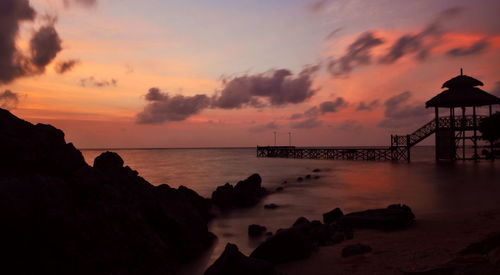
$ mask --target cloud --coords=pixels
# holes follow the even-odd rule
[[[89,7],[95,6],[97,4],[97,0],[63,0],[65,7],[70,7],[73,3],[78,4],[82,6]]]
[[[19,97],[17,93],[13,93],[13,92],[9,90],[6,90],[2,93],[0,93],[0,108],[11,110],[9,109],[15,109],[17,106],[19,101]]]
[[[33,36],[30,41],[30,46],[33,64],[39,69],[43,71],[46,65],[50,63],[62,49],[61,44],[62,42],[56,30],[52,25],[48,25],[40,28]]]
[[[325,38],[325,40],[328,40],[332,38],[339,32],[344,28],[338,27],[340,28],[337,28],[329,33]]]
[[[337,97],[335,101],[326,101],[321,103],[317,106],[314,106],[308,109],[302,113],[298,113],[292,114],[289,118],[289,120],[296,120],[307,117],[316,117],[322,115],[326,113],[336,112],[342,107],[347,106],[347,102],[341,97]]]
[[[452,49],[447,52],[448,55],[452,57],[458,57],[472,55],[481,53],[485,50],[486,50],[489,44],[487,40],[483,39],[476,42],[470,46],[468,47],[460,47]]]
[[[55,17],[46,16],[45,19],[48,19],[48,25],[43,26],[38,30],[34,32],[29,44],[31,56],[27,56],[17,48],[16,43],[20,23],[24,21],[34,21],[37,12],[33,9],[28,0],[2,0],[0,3],[0,83],[8,83],[19,77],[43,73],[46,65],[50,63],[61,49],[61,41],[53,25],[55,21]]]
[[[339,97],[334,101],[328,101],[322,102],[319,106],[319,110],[321,114],[323,114],[333,112],[337,112],[339,108],[340,108],[347,105],[346,101],[343,98]]]
[[[273,121],[265,124],[255,126],[250,128],[249,131],[252,132],[266,132],[264,131],[274,130],[278,129],[278,127],[277,123]]]
[[[62,61],[58,62],[55,66],[55,71],[59,74],[63,74],[73,69],[75,65],[76,65],[81,62],[80,61],[75,59],[69,59],[71,60]]]
[[[80,84],[82,87],[86,87],[91,86],[98,87],[117,86],[117,82],[118,82],[116,79],[106,80],[97,81],[94,77],[95,76],[91,76],[87,78],[80,79]]]
[[[406,55],[416,53],[416,58],[422,61],[426,59],[433,48],[439,44],[442,37],[445,32],[443,28],[443,22],[457,16],[462,12],[463,8],[459,7],[452,7],[454,8],[447,9],[438,14],[438,16],[421,31],[415,34],[405,34],[398,38],[389,49],[388,53],[387,53],[379,59],[380,63],[391,64],[395,62]]]
[[[311,118],[305,119],[300,121],[294,122],[291,123],[291,128],[296,129],[310,129],[319,127],[322,123],[322,121],[317,120],[316,116]]]
[[[170,121],[182,121],[186,119],[190,116],[199,113],[210,105],[210,98],[205,95],[185,96],[179,95],[171,96],[167,93],[163,93],[157,88],[151,88],[145,96],[145,99],[149,102],[140,113],[137,114],[136,118],[136,122],[140,124],[158,124]]]
[[[423,123],[427,121],[429,116],[433,111],[425,108],[423,103],[409,103],[409,99],[411,98],[412,92],[406,91],[387,99],[384,103],[385,109],[384,116],[385,118],[378,125],[379,127],[388,128],[396,128],[408,126],[412,126],[417,123]]]
[[[267,103],[273,106],[280,106],[288,104],[297,104],[305,101],[314,95],[316,91],[312,89],[312,75],[319,70],[319,66],[311,66],[305,68],[297,75],[293,75],[292,72],[286,69],[272,70],[262,74],[248,75],[223,80],[223,88],[214,95],[212,103],[212,107],[226,109],[238,109],[248,106],[261,108],[266,104],[261,100],[266,100]]]
[[[331,60],[328,65],[328,69],[330,73],[334,76],[340,76],[349,74],[356,66],[365,65],[371,64],[371,50],[375,47],[384,43],[382,39],[374,36],[373,32],[369,31],[363,33],[351,44],[348,47],[345,54],[340,58]]]
[[[369,111],[379,106],[379,100],[377,99],[375,100],[374,100],[369,103],[365,103],[364,101],[360,102],[357,108],[355,109],[358,111],[362,111],[366,110]]]
[[[308,4],[307,7],[309,11],[314,12],[318,12],[322,10],[326,6],[329,1],[330,0],[315,0],[315,1]]]

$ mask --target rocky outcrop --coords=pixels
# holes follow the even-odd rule
[[[258,203],[267,193],[266,189],[261,186],[262,179],[259,174],[253,174],[246,179],[237,183],[234,187],[231,184],[227,183],[225,185],[217,187],[215,191],[212,194],[212,203],[223,209],[232,208],[240,208],[249,207],[254,205]]]
[[[207,269],[204,274],[207,275],[232,275],[236,274],[243,275],[279,275],[280,273],[275,270],[274,266],[270,263],[266,261],[254,258],[248,257],[241,253],[236,245],[229,243],[226,246],[224,251],[218,259],[214,263],[214,264]]]
[[[65,142],[63,132],[51,126],[40,124],[35,125],[19,119],[7,111],[0,109],[0,215],[2,222],[0,229],[0,249],[4,254],[2,270],[14,270],[21,274],[160,274],[171,273],[205,250],[211,243],[214,237],[208,230],[207,223],[210,218],[210,203],[185,186],[175,190],[167,185],[152,186],[128,166],[123,167],[123,161],[117,153],[105,152],[95,159],[93,168],[86,164],[80,152],[71,144]]]
[[[263,235],[266,231],[267,228],[265,226],[261,226],[256,224],[250,224],[248,228],[248,233],[249,237],[257,237]]]
[[[323,222],[326,224],[328,224],[336,221],[343,216],[343,212],[338,208],[336,208],[324,214],[323,215]]]
[[[372,209],[359,212],[350,213],[343,216],[339,221],[340,223],[351,227],[380,229],[385,230],[392,230],[404,228],[413,222],[415,217],[409,206],[403,205],[395,204],[383,209]]]

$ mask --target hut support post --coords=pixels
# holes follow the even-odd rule
[[[493,143],[494,142],[490,141],[490,149],[491,157],[491,161],[494,161],[495,160],[494,147]],[[489,116],[492,116],[492,106],[490,103],[489,108]]]
[[[476,110],[476,106],[473,106],[473,138],[474,154],[473,158],[476,162],[478,160],[477,145],[477,125]]]
[[[439,114],[438,107],[435,107],[435,125],[436,123],[435,130],[435,153],[436,161],[439,161],[439,147],[438,143],[439,127]]]
[[[465,162],[465,144],[466,140],[465,133],[466,122],[465,111],[465,107],[462,107],[462,120],[461,125],[462,129],[462,158]]]
[[[452,155],[452,159],[453,161],[456,160],[456,154],[455,135],[455,126],[454,111],[454,107],[450,107],[450,133],[451,131],[450,139],[451,139],[450,143]]]

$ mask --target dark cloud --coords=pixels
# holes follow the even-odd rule
[[[448,55],[453,57],[457,57],[471,55],[482,53],[485,49],[486,50],[489,44],[487,40],[486,39],[482,39],[482,40],[476,42],[470,46],[468,47],[461,47],[452,49],[447,52]]]
[[[438,14],[438,16],[421,31],[415,34],[405,34],[398,38],[389,49],[388,53],[381,57],[379,61],[385,64],[392,64],[404,56],[410,54],[416,54],[416,58],[422,61],[426,59],[430,53],[431,50],[441,42],[441,39],[445,31],[442,23],[458,15],[462,12],[463,8],[459,7],[453,7]]]
[[[291,123],[291,127],[294,129],[307,129],[316,128],[320,126],[321,126],[322,122],[318,120],[317,119],[316,117],[312,117],[299,121],[293,122]]]
[[[371,110],[379,106],[379,100],[374,100],[369,103],[365,103],[364,101],[360,102],[357,108],[355,109],[358,111]]]
[[[322,102],[319,106],[319,110],[321,114],[323,114],[333,112],[337,112],[339,108],[340,108],[347,105],[346,101],[343,98],[339,97],[334,101],[328,101]]]
[[[340,76],[349,74],[356,66],[367,65],[371,63],[371,50],[375,47],[384,43],[382,39],[374,36],[372,32],[368,31],[368,32],[363,33],[351,44],[348,47],[345,54],[341,57],[337,59],[331,60],[328,65],[328,69],[330,73],[334,76]]]
[[[32,58],[32,62],[39,70],[43,71],[46,65],[50,63],[62,49],[61,44],[62,42],[57,32],[53,26],[49,25],[50,26],[43,26],[35,33],[30,41],[30,46]]]
[[[179,95],[171,96],[167,93],[163,93],[157,88],[151,88],[144,98],[149,102],[140,113],[137,114],[136,121],[140,124],[158,124],[170,121],[182,121],[186,119],[190,116],[198,113],[210,105],[210,98],[205,95],[185,96]]]
[[[23,21],[31,21],[35,18],[36,12],[31,6],[28,0],[2,0],[0,3],[0,82],[4,83],[8,83],[16,78],[25,74],[25,66],[24,64],[29,62],[17,49],[15,42],[19,29],[19,24]]]
[[[278,127],[277,123],[273,121],[265,124],[255,126],[250,128],[249,131],[252,132],[266,132],[264,131],[274,130],[278,129]]]
[[[30,40],[30,56],[27,56],[18,49],[15,42],[19,31],[19,26],[22,21],[34,21],[36,14],[35,10],[31,6],[28,0],[2,0],[0,3],[0,83],[8,83],[19,77],[33,75],[45,72],[45,66],[50,63],[61,49],[61,41],[53,25],[55,22],[56,18],[51,16],[45,16],[41,18],[48,23],[35,32]]]
[[[96,5],[97,4],[97,0],[63,0],[65,7],[68,7],[72,5],[73,4],[78,4],[87,7],[91,7]]]
[[[295,120],[303,118],[307,118],[316,117],[323,114],[333,112],[337,112],[339,108],[346,106],[347,106],[347,102],[341,97],[339,97],[334,101],[326,101],[319,104],[318,106],[314,106],[308,109],[302,113],[298,113],[292,114],[289,118],[289,120]]]
[[[265,99],[267,103],[273,106],[280,106],[288,104],[295,104],[303,102],[313,96],[316,91],[311,88],[312,84],[312,76],[319,68],[319,66],[312,66],[304,69],[297,75],[293,75],[288,69],[272,70],[264,74],[248,75],[223,80],[223,88],[213,98],[212,107],[216,108],[231,109],[238,109],[246,106],[250,106],[260,108],[266,104],[261,99]]]
[[[55,66],[55,71],[60,74],[63,74],[67,72],[72,70],[79,62],[79,60],[73,59],[69,59],[71,60],[62,61],[58,62]]]
[[[15,109],[17,106],[19,101],[19,97],[18,94],[13,92],[9,90],[6,90],[2,93],[0,93],[0,108],[11,110],[9,109]]]
[[[329,0],[315,0],[315,1],[308,4],[307,7],[311,12],[317,12],[321,11],[325,7]]]
[[[424,103],[409,103],[409,99],[411,98],[411,92],[406,91],[399,94],[388,99],[384,103],[385,109],[384,116],[385,118],[378,125],[379,127],[390,128],[397,128],[402,127],[413,126],[414,124],[427,122],[429,118],[429,114],[433,111],[425,108]]]
[[[91,77],[80,79],[80,85],[83,87],[87,87],[91,86],[98,87],[117,86],[117,82],[119,82],[115,79],[107,80],[99,80],[101,81],[96,80],[92,75]]]

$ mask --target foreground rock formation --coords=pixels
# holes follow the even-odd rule
[[[116,153],[106,152],[96,158],[93,168],[86,164],[82,155],[71,143],[65,143],[63,132],[49,125],[39,124],[33,125],[16,117],[6,110],[0,109],[0,216],[2,220],[0,228],[0,240],[3,257],[1,270],[13,270],[20,274],[168,274],[198,255],[212,243],[213,235],[207,230],[207,223],[210,218],[210,202],[186,187],[175,189],[167,185],[153,186],[128,167],[123,167],[123,160]]]
[[[240,208],[253,206],[259,202],[268,192],[261,185],[262,180],[259,174],[253,174],[246,179],[242,181],[240,181],[234,186],[228,183],[222,186],[217,187],[215,191],[212,194],[212,203],[223,209]]]

